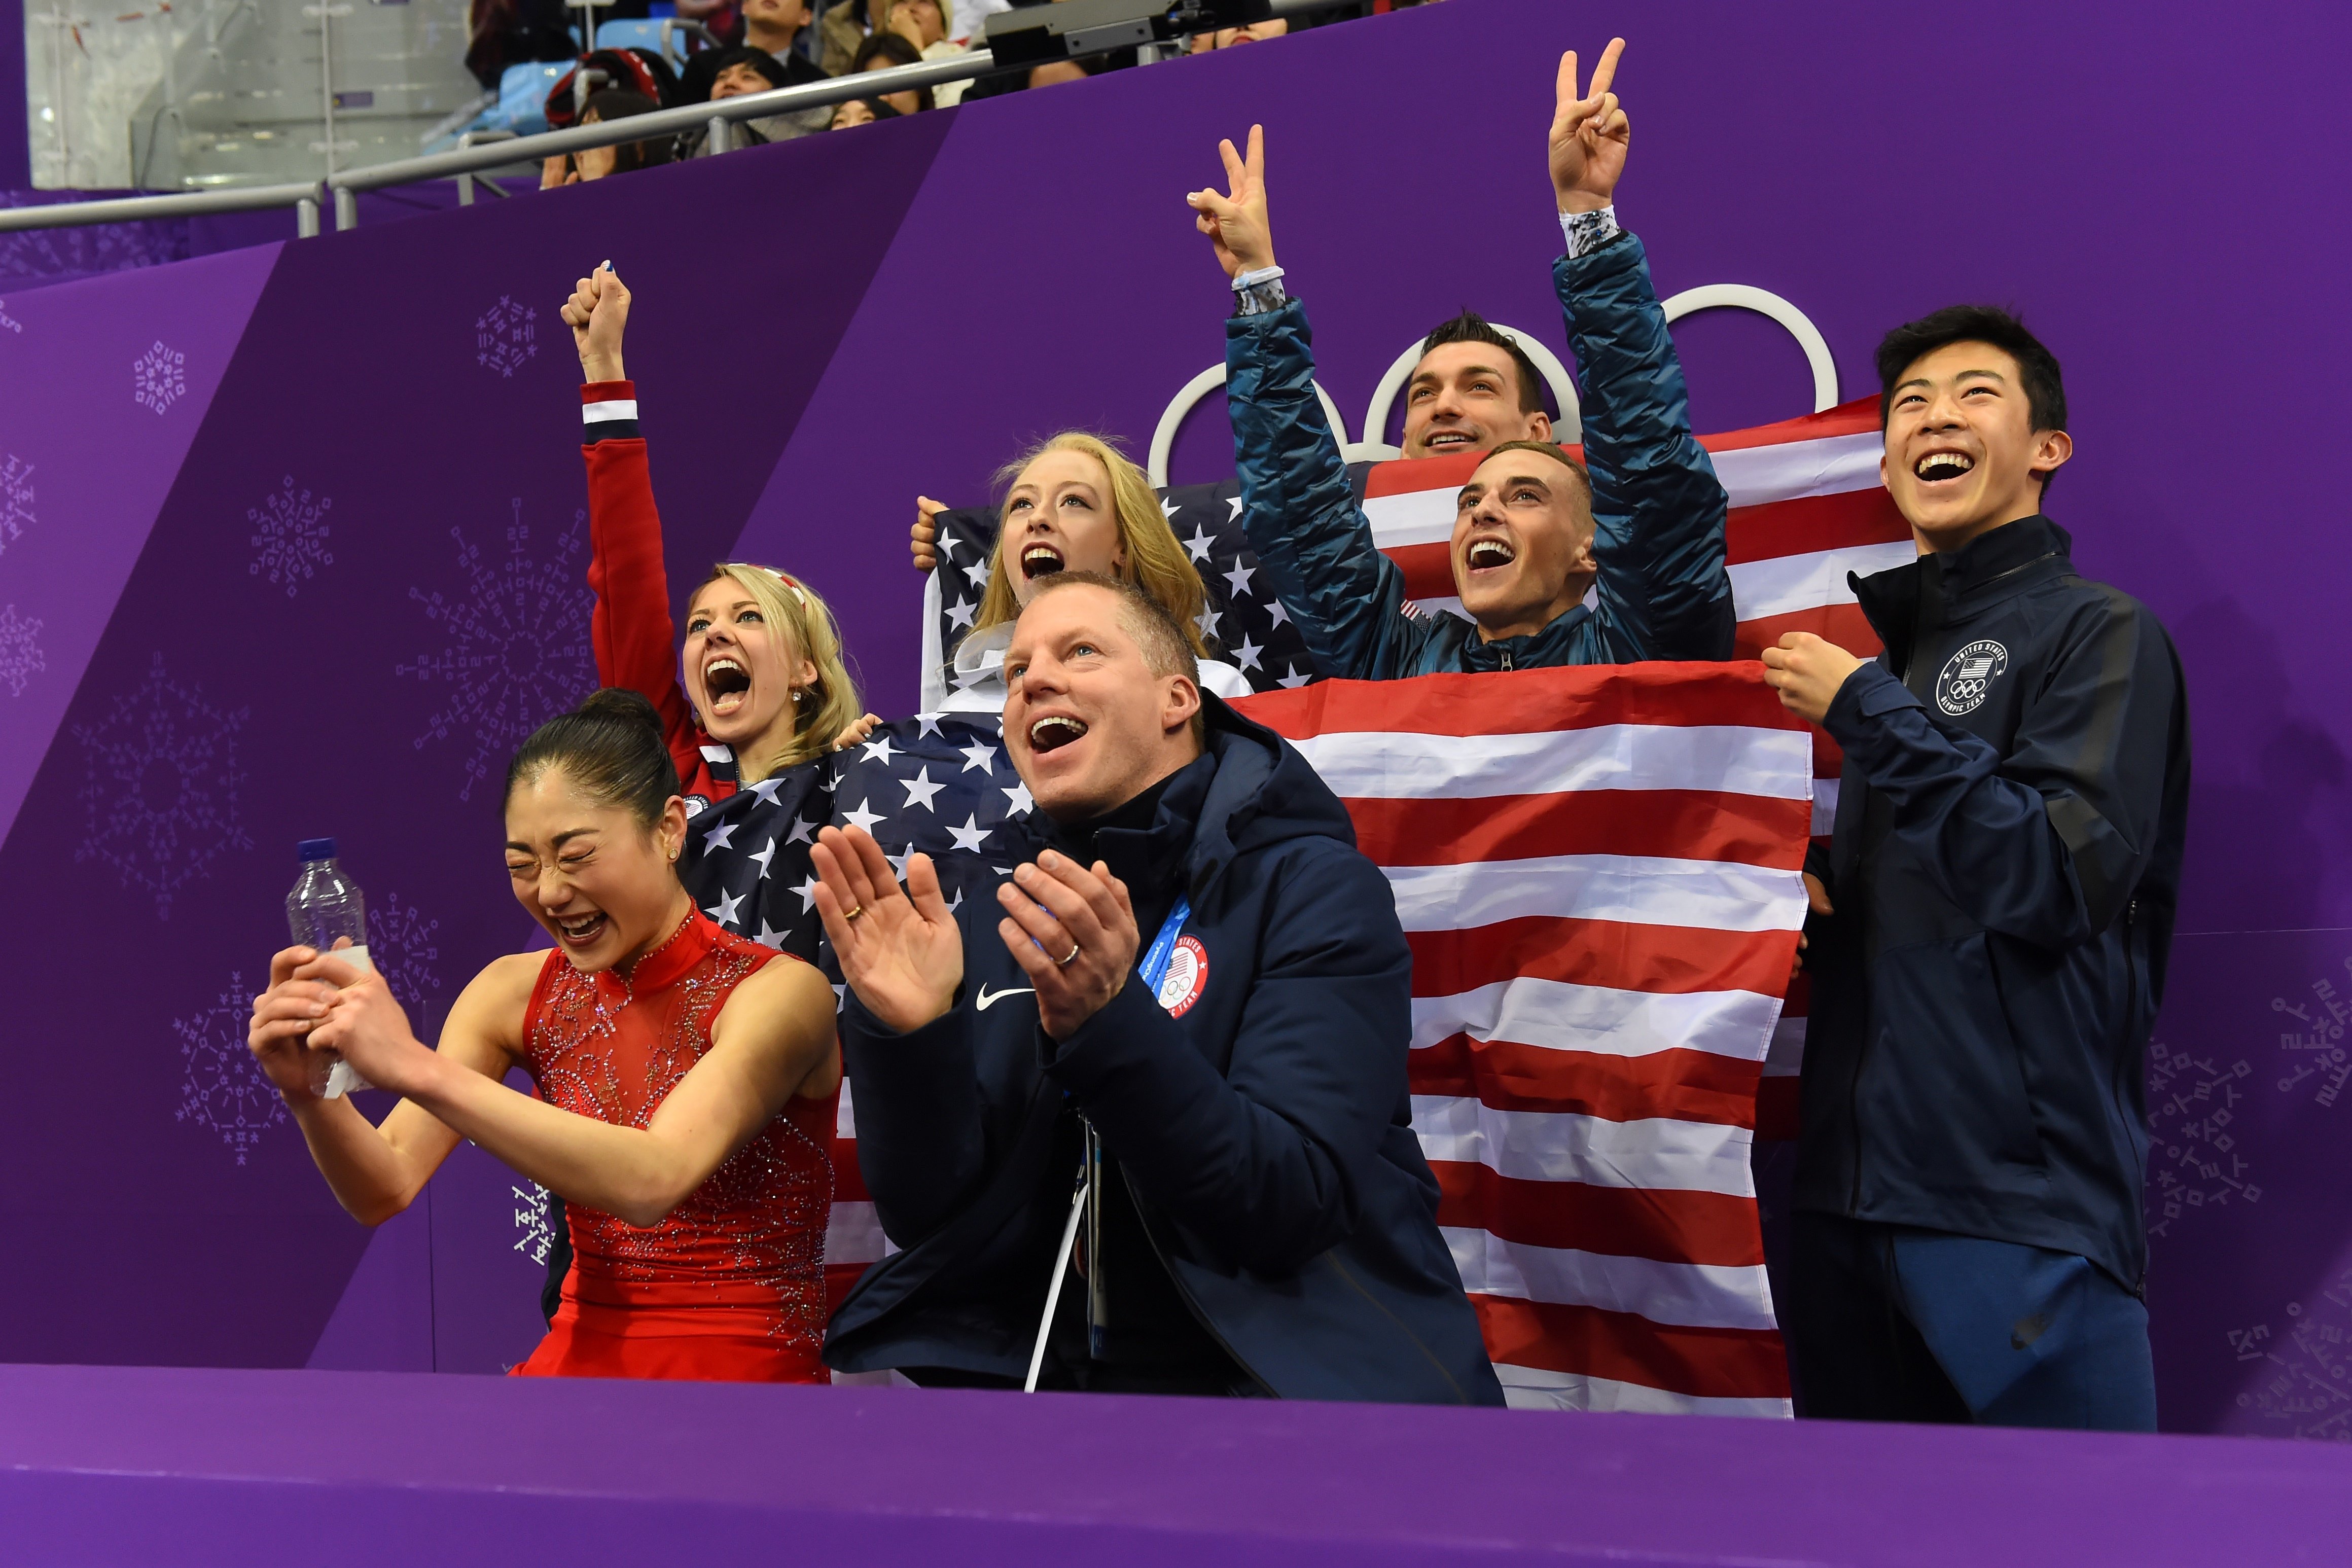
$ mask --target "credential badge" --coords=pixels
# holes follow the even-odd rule
[[[1940,711],[1956,718],[1974,711],[1984,700],[1993,681],[2004,671],[2010,659],[2006,648],[1997,641],[1980,640],[1967,645],[1950,657],[1938,677],[1935,694]]]

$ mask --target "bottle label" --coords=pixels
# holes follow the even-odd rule
[[[329,1100],[340,1099],[352,1090],[372,1088],[348,1062],[338,1059],[332,1065],[320,1097]],[[350,947],[332,950],[329,955],[363,971],[373,971],[373,964],[365,944],[355,944]]]

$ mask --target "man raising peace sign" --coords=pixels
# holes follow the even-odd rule
[[[1729,658],[1734,608],[1723,551],[1727,497],[1690,428],[1685,384],[1638,239],[1617,226],[1612,199],[1630,147],[1630,120],[1612,88],[1624,41],[1612,39],[1580,93],[1576,52],[1562,56],[1548,157],[1567,249],[1553,276],[1580,370],[1585,463],[1554,445],[1537,370],[1511,337],[1468,311],[1432,331],[1407,386],[1403,451],[1409,458],[1489,452],[1460,494],[1451,545],[1453,574],[1469,625],[1454,616],[1408,617],[1402,573],[1380,552],[1314,389],[1310,330],[1275,259],[1268,222],[1263,130],[1252,128],[1246,155],[1221,143],[1229,188],[1187,195],[1237,296],[1227,331],[1228,404],[1234,434],[1246,534],[1323,675],[1368,679],[1570,664]]]

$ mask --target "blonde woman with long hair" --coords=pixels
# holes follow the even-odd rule
[[[789,892],[806,874],[784,875],[807,847],[766,829],[772,808],[809,804],[800,815],[821,824],[830,812],[821,760],[872,726],[844,662],[839,629],[829,608],[810,586],[773,568],[741,562],[715,564],[689,602],[681,646],[673,642],[661,532],[635,395],[621,358],[630,294],[607,263],[580,283],[561,313],[572,327],[582,363],[592,542],[589,584],[596,595],[592,635],[602,684],[638,690],[656,705],[681,781],[690,825],[679,871],[689,894],[719,924],[757,941],[814,960],[818,930]]]
[[[1200,667],[1200,688],[1225,699],[1248,695],[1252,689],[1238,668],[1213,657],[1200,629],[1207,600],[1202,578],[1171,527],[1147,476],[1113,442],[1086,432],[1065,432],[1036,445],[999,472],[998,483],[1008,484],[1000,510],[1000,527],[987,581],[971,628],[953,653],[946,711],[1001,711],[1006,700],[1001,664],[1014,622],[1042,580],[1061,572],[1092,572],[1130,582],[1166,608],[1186,632]],[[914,535],[914,558],[919,569],[931,567],[939,503],[922,498]]]

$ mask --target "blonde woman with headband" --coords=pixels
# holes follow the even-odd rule
[[[1001,669],[1014,622],[1042,580],[1060,572],[1095,572],[1132,583],[1162,605],[1185,630],[1200,665],[1200,688],[1225,699],[1245,696],[1253,690],[1238,668],[1212,657],[1200,631],[1207,597],[1196,567],[1171,527],[1147,476],[1111,442],[1085,432],[1064,432],[1038,445],[1000,471],[999,483],[1010,480],[1000,512],[1000,529],[986,585],[971,630],[954,651],[946,710],[1002,712],[1006,694]],[[921,498],[914,537],[914,563],[926,571],[933,566],[938,503]]]

